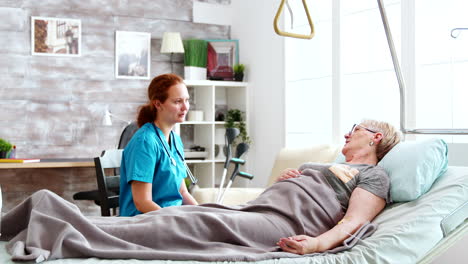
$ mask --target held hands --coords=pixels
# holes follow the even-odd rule
[[[277,242],[277,245],[284,251],[296,254],[300,254],[300,255],[313,253],[318,252],[318,240],[317,238],[304,235],[296,235],[298,236],[294,236],[285,238],[280,238],[279,242]]]
[[[284,170],[283,170],[278,179],[277,178],[277,182],[285,180],[291,178],[298,178],[301,173],[302,172],[296,169],[288,168]]]

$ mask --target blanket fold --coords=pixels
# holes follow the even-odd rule
[[[116,259],[156,259],[212,261],[254,261],[266,259],[289,257],[299,257],[299,255],[283,252],[275,245],[279,238],[302,234],[317,236],[332,228],[344,215],[334,193],[320,172],[308,170],[307,175],[279,182],[270,187],[256,199],[244,205],[236,206],[224,206],[216,204],[206,204],[198,206],[187,206],[169,207],[153,212],[133,217],[84,217],[75,205],[46,190],[38,191],[2,217],[1,226],[2,235],[0,240],[8,240],[7,249],[14,260],[29,260],[42,261],[62,258],[89,257]],[[327,252],[337,252],[354,246],[359,240],[372,234],[376,227],[369,223],[362,227],[341,246]]]

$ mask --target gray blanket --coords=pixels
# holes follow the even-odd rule
[[[302,177],[276,183],[257,198],[245,205],[230,207],[213,204],[206,204],[199,206],[184,206],[164,208],[158,211],[132,217],[84,217],[75,205],[46,190],[38,191],[2,217],[1,222],[2,240],[9,241],[6,248],[14,260],[32,260],[39,261],[63,258],[75,258],[92,257],[116,259],[157,259],[180,260],[221,261],[254,261],[266,259],[299,256],[291,253],[282,252],[276,245],[279,238],[300,234],[315,236],[319,235],[333,227],[344,215],[334,193],[322,174],[312,170],[305,170]],[[352,247],[357,241],[373,233],[376,227],[371,224],[366,224],[350,239],[341,246],[330,251],[335,252]]]

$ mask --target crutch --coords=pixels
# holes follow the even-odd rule
[[[222,192],[222,190],[224,183],[231,158],[231,145],[236,137],[238,136],[240,132],[238,128],[227,128],[226,131],[225,135],[226,149],[226,160],[224,164],[223,174],[221,180],[221,181],[217,195],[216,200],[217,201],[219,200]],[[219,150],[222,151],[224,150]]]
[[[191,181],[191,186],[193,186],[197,184],[198,180],[193,174],[188,166],[188,165],[184,160],[184,166],[185,164],[186,171]]]
[[[228,183],[221,196],[217,201],[217,203],[222,203],[225,195],[231,186],[236,176],[240,176],[251,180],[254,176],[248,173],[239,171],[241,165],[245,164],[245,160],[239,158],[243,155],[243,154],[247,152],[249,148],[249,144],[243,142],[239,144],[238,145],[236,151],[236,157],[231,159],[231,163],[235,163],[235,167],[233,172]]]

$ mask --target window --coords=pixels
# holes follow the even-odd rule
[[[65,37],[66,25],[66,21],[57,20],[57,27],[56,25],[57,29],[56,38],[59,39],[63,38]]]
[[[341,1],[340,36],[341,34],[340,53],[341,78],[340,97],[341,106],[339,115],[340,121],[340,129],[343,135],[350,125],[359,122],[364,118],[388,121],[395,125],[399,124],[399,92],[398,83],[394,71],[380,14],[376,0],[360,0],[358,1]],[[398,48],[400,40],[400,3],[395,1],[384,1],[395,43]]]
[[[468,69],[468,31],[460,31],[457,38],[452,38],[450,33],[453,28],[468,27],[468,21],[465,16],[468,9],[468,2],[461,0],[432,0],[428,1],[416,0],[414,16],[415,24],[415,70],[416,74],[415,87],[415,119],[417,128],[468,128],[468,109],[466,101],[468,97],[468,79],[467,75]],[[443,136],[449,142],[468,143],[468,136]]]
[[[286,74],[286,104],[286,147],[298,147],[332,141],[332,114],[330,105],[332,100],[332,7],[331,1],[308,1],[309,10],[315,27],[316,35],[312,40],[285,38]],[[293,12],[293,22],[294,28],[291,29],[291,20],[285,7],[285,31],[293,32],[308,35],[309,27],[301,1],[290,1]]]
[[[340,0],[326,1],[308,0],[316,30],[316,37],[311,40],[286,39],[286,147],[296,147],[319,143],[335,143],[342,142],[342,137],[350,125],[360,121],[363,117],[388,121],[399,128],[399,89],[378,7],[377,0],[362,0],[348,1]],[[451,29],[457,27],[468,27],[465,12],[468,8],[468,2],[460,0],[385,0],[384,4],[401,66],[406,78],[407,97],[406,110],[407,128],[468,128],[468,105],[465,101],[468,96],[468,47],[468,31],[462,31],[457,39],[450,38]],[[458,142],[468,141],[468,136],[442,137],[449,142],[453,141]],[[288,17],[284,20],[288,25]],[[337,94],[338,99],[332,97]]]

